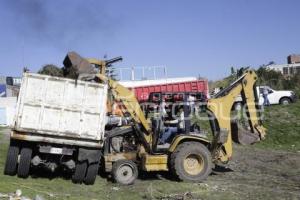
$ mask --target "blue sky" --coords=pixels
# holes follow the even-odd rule
[[[175,77],[200,75],[209,79],[218,79],[230,73],[230,67],[250,66],[255,67],[268,62],[285,63],[287,55],[294,53],[300,53],[300,11],[300,1],[296,0],[250,0],[212,0],[208,1],[196,0],[118,0],[103,1],[99,0],[88,0],[84,1],[72,0],[51,1],[39,0],[0,0],[0,61],[0,75],[20,76],[24,65],[32,71],[36,71],[44,64],[52,63],[61,66],[63,59],[68,51],[76,51],[85,57],[91,57],[102,58],[106,53],[109,58],[123,55],[124,61],[117,66],[146,66],[163,65],[168,67],[168,76]]]

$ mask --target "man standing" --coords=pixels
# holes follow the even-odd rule
[[[268,97],[269,92],[267,88],[265,86],[263,89],[263,96],[264,100],[263,105],[265,106],[269,106],[270,104]]]

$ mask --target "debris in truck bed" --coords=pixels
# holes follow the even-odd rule
[[[93,65],[91,64],[84,58],[75,52],[69,52],[66,56],[63,62],[64,66],[65,67],[59,68],[59,67],[52,64],[49,64],[42,67],[38,72],[39,74],[50,75],[50,76],[63,77],[74,79],[81,79],[79,80],[86,79],[93,79],[95,74],[97,73],[97,71]]]
[[[63,70],[57,66],[56,66],[52,64],[49,64],[44,66],[37,72],[40,74],[48,75],[52,76],[63,77]]]

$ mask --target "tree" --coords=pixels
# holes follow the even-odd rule
[[[285,80],[283,75],[279,72],[272,70],[270,70],[264,67],[260,67],[256,72],[257,72],[258,78],[258,84],[263,85],[267,85],[276,89],[282,89],[282,82]]]
[[[231,67],[231,75],[234,75],[236,72],[234,68],[235,67]]]
[[[271,61],[266,65],[269,66],[267,65],[272,65],[277,64],[273,61]]]

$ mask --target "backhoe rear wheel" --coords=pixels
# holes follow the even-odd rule
[[[211,154],[207,148],[202,144],[198,142],[186,142],[179,145],[171,155],[170,162],[170,167],[173,173],[182,181],[195,182],[199,182],[205,180],[210,174],[212,170],[212,163]]]

